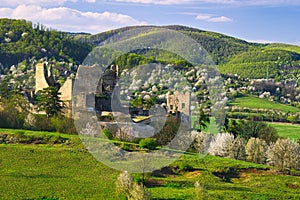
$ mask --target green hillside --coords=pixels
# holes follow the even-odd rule
[[[286,44],[275,43],[273,44],[269,44],[264,47],[264,49],[273,49],[273,50],[277,49],[284,50],[297,53],[300,54],[300,48],[299,46]]]
[[[254,49],[255,45],[239,39],[221,34],[212,32],[209,32],[193,28],[183,26],[175,25],[170,26],[162,26],[162,28],[167,28],[173,30],[175,30],[190,36],[198,42],[209,52],[216,63],[223,63],[228,61],[230,57],[239,53],[247,51],[253,47]],[[126,27],[90,36],[86,37],[86,41],[97,45],[114,35],[119,33],[124,32],[137,27]]]
[[[42,25],[23,20],[0,19],[0,61],[2,65],[2,73],[7,73],[7,68],[11,66],[32,58],[38,59],[43,58],[52,58],[69,62],[74,62],[81,63],[92,49],[93,46],[97,46],[110,37],[132,29],[137,27],[126,27],[105,32],[93,35],[84,33],[69,33],[48,29]],[[201,44],[209,53],[223,74],[237,74],[243,77],[258,78],[263,78],[267,77],[272,78],[283,75],[290,72],[290,68],[296,69],[297,74],[300,63],[300,46],[281,44],[267,44],[251,43],[233,37],[218,33],[201,30],[194,28],[176,25],[161,27],[177,31],[186,34]],[[159,62],[172,63],[178,66],[188,66],[189,64],[180,58],[170,54],[170,52],[156,52],[156,56],[152,56],[153,52],[138,51],[140,52],[132,52],[119,58],[116,62],[123,67],[131,67],[138,64],[144,64],[150,62]]]
[[[297,69],[300,64],[300,47],[294,45],[282,44],[269,44],[249,43],[245,41],[219,33],[211,32],[183,26],[174,25],[170,26],[164,26],[161,28],[167,28],[173,30],[175,30],[188,35],[202,45],[212,57],[215,63],[219,65],[220,71],[224,74],[236,74],[246,78],[267,78],[265,77],[273,78],[290,73],[290,69],[292,66]],[[85,41],[97,45],[114,35],[124,32],[137,27],[126,27],[98,34],[85,37]],[[131,55],[132,59],[128,58],[128,56],[121,61],[119,60],[120,63],[131,63],[131,59],[140,61],[132,63],[143,63],[142,58],[136,58],[137,55]],[[172,60],[166,52],[160,52],[159,56],[161,61]]]
[[[230,61],[224,64],[219,66],[220,71],[224,74],[237,74],[242,77],[247,78],[274,78],[280,74],[285,75],[283,74],[291,73],[291,69],[296,71],[299,69],[300,61],[300,54],[283,49],[269,49],[259,48],[259,49],[242,53],[237,55],[233,56]]]
[[[0,19],[0,61],[2,65],[2,73],[8,67],[15,65],[24,60],[28,60],[32,58],[40,59],[45,57],[50,58],[54,58],[58,60],[62,60],[72,62],[82,62],[83,60],[91,50],[91,45],[79,41],[74,39],[76,35],[50,29],[48,29],[42,25],[23,20],[7,19]]]

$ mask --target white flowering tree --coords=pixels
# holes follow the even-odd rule
[[[267,143],[263,140],[258,138],[250,138],[246,146],[246,150],[247,158],[248,161],[261,164],[265,163],[266,159],[266,157],[265,155],[268,147]]]
[[[238,138],[240,137],[236,138],[235,138],[233,142],[230,146],[229,153],[229,157],[234,159],[241,160],[245,160],[246,158],[246,148],[245,150],[246,144],[246,140],[243,138]]]
[[[221,134],[217,134],[214,139],[210,144],[210,146],[208,150],[208,153],[211,155],[225,157],[229,157],[230,148],[234,140],[234,135],[233,135],[229,133],[219,133]]]
[[[266,154],[267,158],[267,163],[270,165],[278,167],[279,171],[283,171],[286,169],[300,169],[300,147],[299,143],[289,139],[278,139],[275,144],[272,144],[268,149]]]
[[[202,132],[192,131],[192,133],[191,133],[195,139],[194,143],[194,147],[197,153],[204,154],[206,154],[210,146],[210,144],[214,137],[213,136],[213,135]]]

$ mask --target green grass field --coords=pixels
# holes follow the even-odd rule
[[[265,99],[261,99],[257,97],[248,96],[246,97],[238,98],[236,99],[232,102],[229,104],[232,106],[244,107],[258,109],[268,109],[281,111],[295,113],[300,112],[300,108],[298,108],[282,104],[274,102],[269,101]]]
[[[125,196],[119,196],[115,191],[115,182],[120,172],[109,168],[96,160],[83,148],[79,145],[50,145],[48,144],[40,145],[0,144],[0,199],[102,199],[125,199]],[[147,176],[146,182],[148,189],[152,194],[153,199],[195,199],[196,193],[194,186],[195,181],[199,181],[203,187],[205,199],[300,199],[300,177],[278,174],[271,168],[267,166],[229,159],[209,156],[199,157],[197,154],[183,155],[179,160],[172,164],[169,168],[174,170],[173,174],[163,174],[163,176]],[[140,179],[141,175],[134,175],[136,179]],[[57,133],[42,133],[45,134],[59,134]],[[1,129],[2,133],[6,131]],[[13,130],[7,130],[13,132]]]
[[[300,125],[287,124],[273,123],[267,123],[269,124],[277,130],[277,132],[281,137],[285,137],[293,139],[300,139]]]

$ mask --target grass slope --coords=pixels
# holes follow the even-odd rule
[[[276,129],[279,136],[284,137],[285,137],[293,139],[300,139],[300,125],[287,124],[281,123],[267,123],[269,124]]]
[[[284,50],[292,52],[299,53],[300,55],[300,46],[285,44],[275,43],[273,44],[269,44],[264,48],[267,49],[277,49]]]
[[[243,97],[235,99],[234,101],[229,104],[233,106],[234,106],[250,108],[259,109],[268,109],[281,111],[295,113],[300,112],[300,109],[295,107],[290,106],[274,102],[269,101],[265,99],[261,99],[256,97],[248,96],[247,97]]]
[[[115,194],[115,180],[119,173],[103,165],[95,160],[89,153],[82,149],[73,149],[58,147],[47,147],[16,145],[0,145],[0,194],[0,199],[36,199],[47,198],[70,199],[125,199]]]
[[[189,156],[185,155],[172,166],[180,166],[188,164],[195,169],[188,171],[172,175],[167,175],[166,178],[153,178],[164,183],[163,187],[154,187],[149,189],[153,195],[154,199],[194,199],[196,194],[193,188],[195,182],[198,180],[204,189],[203,199],[283,199],[287,198],[294,199],[300,198],[299,193],[299,188],[295,189],[290,189],[289,187],[294,184],[299,185],[299,177],[286,176],[282,175],[275,175],[274,170],[269,170],[264,166],[235,160],[209,156],[200,159],[196,156]]]

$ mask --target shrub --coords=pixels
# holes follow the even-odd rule
[[[68,139],[62,137],[58,135],[53,135],[49,138],[49,142],[55,144],[61,144],[66,143],[64,142]]]
[[[151,196],[149,192],[147,192],[143,186],[139,184],[135,183],[133,177],[126,171],[122,173],[121,173],[118,178],[116,182],[116,189],[119,194],[123,194],[126,195],[128,200],[146,200],[150,199]]]
[[[112,140],[113,138],[113,134],[111,133],[112,132],[107,129],[103,129],[102,131],[105,136],[109,139]]]
[[[142,185],[135,183],[134,182],[132,190],[130,192],[130,197],[127,199],[132,200],[150,200],[151,198],[151,194],[147,191],[145,189]]]
[[[242,120],[236,125],[235,130],[233,130],[237,135],[238,136],[246,139],[247,140],[248,140],[253,137],[254,138],[259,138],[265,140],[268,144],[272,142],[276,142],[277,138],[278,140],[278,135],[276,130],[275,128],[270,126],[265,123],[261,122],[257,122],[252,120],[248,121]]]
[[[51,119],[51,125],[53,129],[57,132],[64,133],[72,134],[76,134],[77,133],[76,128],[74,124],[74,120],[71,118],[69,118],[61,115],[59,116],[53,116]]]
[[[280,171],[284,171],[286,169],[300,169],[300,145],[296,142],[289,139],[278,139],[276,143],[271,145],[268,149],[266,154],[267,156],[267,163],[270,165],[277,166]]]
[[[26,116],[28,115],[28,111],[29,105],[27,99],[22,96],[18,94],[14,94],[7,99],[5,98],[1,98],[0,101],[0,127],[5,128],[9,128],[20,129],[24,127]]]
[[[264,164],[266,160],[266,158],[265,154],[268,147],[265,141],[258,138],[250,138],[246,146],[246,148],[247,160],[251,162],[262,164]]]
[[[34,116],[35,120],[33,120],[34,122],[33,126],[33,130],[40,131],[55,131],[52,126],[51,123],[51,121],[47,117],[46,115],[36,114]]]
[[[134,183],[133,178],[127,171],[123,171],[118,177],[116,183],[116,187],[117,193],[121,194],[125,194],[128,197],[130,197],[130,191],[132,190],[133,186]]]
[[[297,118],[295,116],[291,115],[287,117],[287,121],[292,123],[296,123],[297,122]]]
[[[24,123],[25,121],[25,117],[21,116],[21,112],[20,112],[15,108],[6,108],[6,110],[4,110],[0,111],[0,127],[5,128],[23,128]]]
[[[126,151],[130,151],[131,149],[129,144],[127,143],[122,143],[120,147],[122,147],[120,148]]]
[[[139,146],[142,148],[146,148],[150,150],[154,150],[156,149],[158,145],[156,139],[154,138],[146,138],[141,140],[140,139]]]
[[[199,182],[201,181],[196,181],[195,185],[194,183],[195,191],[195,198],[193,199],[197,200],[206,199],[206,192],[205,187],[204,185]]]
[[[192,166],[185,162],[181,162],[179,166],[179,170],[182,171],[192,171],[194,168]]]

